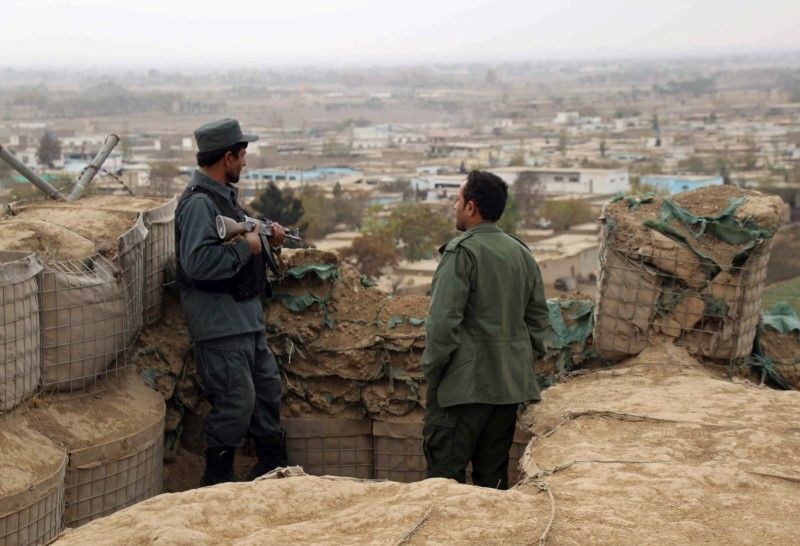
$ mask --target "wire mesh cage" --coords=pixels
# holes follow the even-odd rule
[[[373,425],[374,459],[375,479],[385,479],[405,483],[424,480],[426,476],[426,463],[423,451],[423,426],[421,422],[396,422],[375,421]]]
[[[151,433],[151,438],[127,455],[119,458],[85,464],[76,464],[72,460],[66,478],[64,521],[65,525],[74,527],[85,524],[94,519],[105,516],[159,494],[162,488],[163,458],[163,421],[160,427]]]
[[[0,544],[17,545],[47,544],[63,529],[64,484],[67,461],[66,453],[49,440],[28,427],[24,418],[12,417],[3,421],[0,431],[0,514]]]
[[[119,271],[127,307],[129,328],[128,330],[129,342],[133,340],[143,327],[143,319],[144,313],[143,306],[145,255],[145,244],[148,234],[144,224],[142,215],[139,215],[133,227],[119,238],[117,249],[117,254],[114,261],[116,266]]]
[[[336,419],[286,419],[282,421],[286,429],[287,451],[290,464],[302,466],[307,473],[317,475],[334,475],[361,478],[373,478],[372,420],[362,420]]]
[[[127,363],[126,351],[130,345],[132,327],[128,309],[135,305],[129,301],[134,291],[125,285],[127,276],[101,255],[97,255],[81,261],[65,261],[54,264],[42,272],[41,294],[42,350],[42,383],[45,390],[50,392],[69,393],[84,391],[105,381],[122,377]]]
[[[163,291],[165,267],[167,263],[174,255],[175,240],[174,235],[174,215],[177,204],[177,196],[167,203],[159,207],[146,211],[144,215],[145,224],[149,232],[145,242],[144,269],[144,319],[145,325],[151,325],[160,319],[162,311]]]
[[[729,255],[729,260],[711,260],[703,253],[654,231],[642,231],[632,236],[630,230],[620,234],[620,227],[612,222],[604,226],[600,260],[601,271],[598,281],[598,295],[593,336],[594,347],[603,358],[615,360],[638,354],[651,344],[652,338],[661,336],[673,339],[675,344],[686,348],[691,355],[734,364],[750,356],[760,315],[760,304],[772,242],[769,238],[756,241],[743,252],[733,254],[736,248],[724,249]]]
[[[13,408],[31,396],[38,387],[41,373],[40,349],[39,284],[42,266],[35,254],[24,252],[0,252],[0,414]]]

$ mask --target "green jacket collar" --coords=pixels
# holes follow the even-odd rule
[[[192,180],[192,183],[219,194],[223,197],[228,200],[236,201],[237,194],[236,189],[229,184],[221,184],[213,179],[201,168],[197,168],[194,172]]]
[[[466,232],[471,233],[496,232],[501,232],[499,227],[494,223],[483,223],[475,226]]]

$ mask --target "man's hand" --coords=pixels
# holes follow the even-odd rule
[[[248,243],[250,248],[251,255],[257,255],[261,253],[262,249],[261,238],[257,230],[253,230],[248,232],[244,235],[245,239]]]
[[[281,225],[276,222],[273,222],[272,227],[273,232],[273,236],[269,240],[271,246],[275,247],[279,247],[283,245],[285,233],[285,228]]]

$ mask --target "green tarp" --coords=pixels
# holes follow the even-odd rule
[[[337,279],[339,276],[339,269],[337,265],[333,264],[309,264],[290,268],[282,275],[285,277],[292,277],[298,279],[302,278],[310,274],[314,274],[321,280]]]
[[[742,220],[734,216],[737,209],[746,201],[746,197],[731,198],[727,206],[720,214],[712,216],[698,216],[681,207],[668,198],[664,198],[659,219],[648,219],[643,222],[645,226],[656,230],[673,239],[684,243],[696,254],[708,262],[726,269],[732,264],[716,263],[714,258],[696,247],[692,240],[707,234],[730,245],[740,247],[733,261],[734,265],[747,256],[750,250],[756,246],[764,239],[773,235],[770,231],[758,228],[750,219]],[[686,232],[679,226],[685,226]]]
[[[547,301],[548,306],[549,326],[545,340],[545,346],[548,350],[553,349],[557,350],[564,349],[574,342],[585,342],[593,329],[593,316],[594,302],[589,300],[551,299]],[[572,324],[568,325],[565,319]]]
[[[786,334],[793,331],[800,333],[800,319],[792,307],[787,302],[779,302],[762,315],[761,322],[763,326],[771,328],[781,333]]]

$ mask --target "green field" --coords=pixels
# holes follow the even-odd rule
[[[773,306],[776,302],[784,301],[790,304],[799,315],[800,313],[800,276],[796,278],[774,284],[764,289],[762,300],[762,309],[766,310]]]

